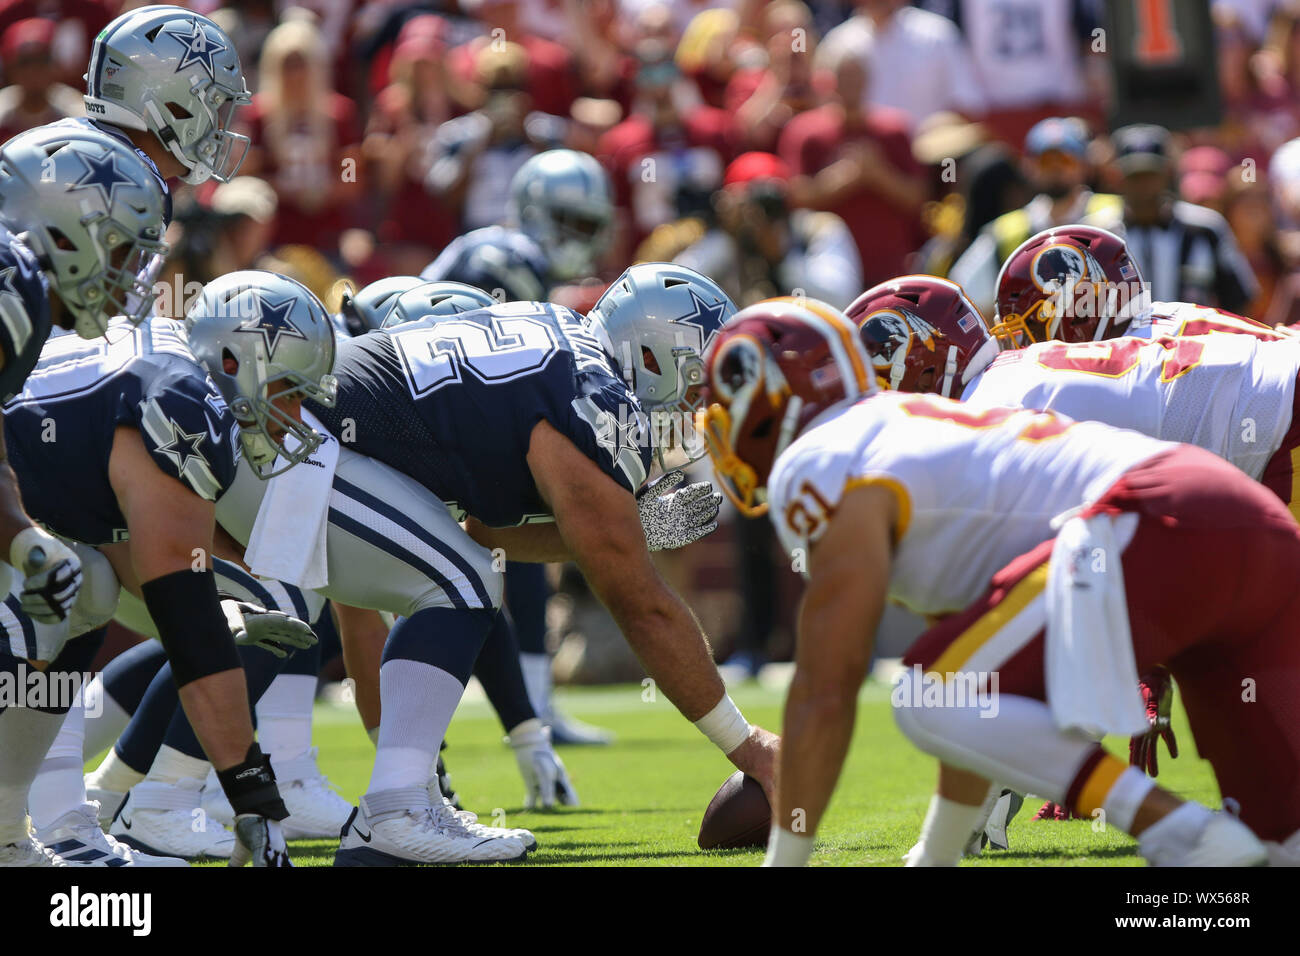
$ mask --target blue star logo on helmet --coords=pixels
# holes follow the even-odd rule
[[[707,302],[692,288],[687,288],[695,310],[672,320],[673,322],[693,327],[699,332],[699,340],[694,347],[701,352],[710,338],[721,326],[728,304],[726,298],[711,304]]]
[[[76,181],[68,186],[68,190],[87,188],[96,188],[104,200],[106,206],[111,206],[115,198],[115,190],[121,186],[140,187],[140,183],[122,170],[118,168],[112,150],[107,150],[98,157],[92,156],[85,150],[75,153],[83,166],[83,175]]]
[[[258,294],[259,314],[243,322],[237,331],[259,334],[263,337],[268,358],[272,358],[282,336],[307,340],[307,337],[288,317],[296,301],[291,298],[272,304]]]
[[[215,67],[212,59],[217,55],[230,49],[227,45],[208,35],[198,20],[190,20],[190,33],[183,33],[165,29],[164,34],[174,39],[186,48],[176,69],[176,73],[195,63],[201,64],[210,77],[215,79]]]

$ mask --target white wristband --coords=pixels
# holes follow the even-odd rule
[[[798,867],[806,865],[813,851],[814,839],[811,835],[796,834],[773,824],[770,833],[764,867]]]
[[[31,549],[38,546],[44,547],[48,558],[55,550],[50,546],[58,541],[49,533],[36,526],[29,526],[20,531],[12,540],[9,559],[12,566],[22,573],[26,573],[24,566],[27,556]]]
[[[695,726],[703,733],[725,754],[729,754],[747,740],[752,729],[728,694],[724,693],[723,697],[709,713],[695,722]]]

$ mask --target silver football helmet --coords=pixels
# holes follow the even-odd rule
[[[422,284],[403,293],[397,297],[382,326],[388,328],[412,321],[435,316],[448,316],[489,307],[497,304],[493,297],[473,286],[451,281],[436,281]]]
[[[367,330],[382,328],[399,295],[411,289],[426,284],[426,280],[415,276],[397,275],[374,281],[354,292],[344,292],[340,308],[345,315],[352,314]]]
[[[95,38],[86,75],[87,92],[84,98],[87,117],[122,127],[150,131],[190,172],[180,178],[191,185],[213,178],[225,183],[237,173],[249,146],[249,138],[229,131],[235,108],[252,102],[233,40],[210,19],[178,6],[152,5],[130,10],[116,18]]]
[[[0,219],[30,247],[63,305],[73,318],[75,331],[84,338],[103,336],[112,317],[120,315],[137,324],[151,312],[154,300],[153,286],[169,248],[162,240],[165,199],[155,176],[136,152],[105,133],[72,124],[38,127],[11,138],[0,149]]]
[[[595,274],[597,260],[609,242],[614,210],[610,181],[602,165],[591,155],[567,149],[554,149],[535,155],[521,167],[511,181],[508,214],[511,221],[540,246],[551,268],[552,278],[566,280]]]
[[[604,330],[626,380],[648,412],[665,408],[693,414],[699,403],[698,388],[706,379],[702,356],[718,328],[737,311],[727,294],[714,281],[684,266],[668,263],[641,263],[628,268],[604,293],[587,316],[588,321]]]
[[[269,478],[310,457],[324,439],[320,434],[273,403],[286,397],[299,397],[332,407],[338,384],[332,373],[336,356],[335,333],[328,313],[317,297],[297,281],[275,273],[251,270],[227,274],[207,284],[187,313],[185,321],[191,351],[210,374],[239,423],[244,454],[259,477]],[[284,389],[272,393],[271,383],[288,380]],[[293,449],[284,444],[289,434],[297,440]]]

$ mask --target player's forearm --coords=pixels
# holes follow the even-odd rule
[[[7,560],[14,537],[20,532],[34,523],[25,512],[22,503],[21,495],[16,475],[11,466],[3,458],[4,451],[3,447],[2,430],[0,430],[0,560]]]
[[[363,725],[367,730],[378,727],[381,715],[379,673],[384,648],[389,630],[378,611],[357,608],[332,602],[331,606],[338,629],[346,671],[354,686],[355,703]]]
[[[465,530],[475,542],[492,551],[500,550],[506,560],[529,563],[557,563],[573,560],[573,553],[563,539],[556,524],[552,522],[537,523],[507,528],[492,528],[472,517],[468,517],[465,523]]]
[[[661,580],[651,586],[637,585],[638,599],[625,603],[605,601],[630,646],[656,685],[687,719],[694,722],[709,713],[723,697],[725,689],[698,621],[675,593]]]
[[[819,686],[806,675],[796,673],[787,697],[782,734],[777,809],[774,822],[784,829],[810,836],[815,833],[837,783],[853,732],[856,707],[856,694],[841,686],[833,687]]]

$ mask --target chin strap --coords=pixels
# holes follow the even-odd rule
[[[959,351],[955,345],[950,345],[948,351],[945,366],[945,370],[941,393],[942,397],[951,397],[951,389],[956,376]]]

